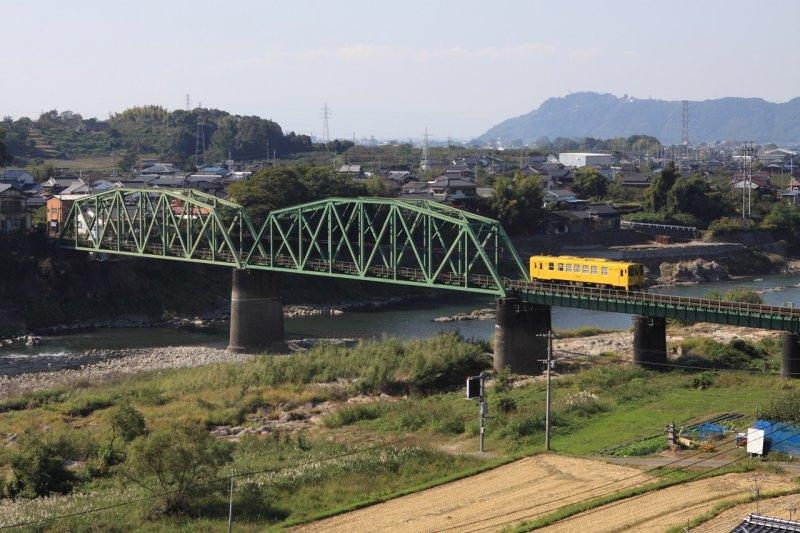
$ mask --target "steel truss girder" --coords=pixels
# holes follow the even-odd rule
[[[502,227],[497,221],[429,201],[374,198],[331,198],[276,210],[257,228],[240,205],[193,190],[141,189],[116,188],[76,200],[62,228],[63,246],[87,251],[224,265],[239,268],[248,268],[433,287],[504,296],[503,267],[510,267],[508,274],[515,278],[528,279],[527,269]]]

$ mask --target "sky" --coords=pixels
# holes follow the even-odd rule
[[[587,1],[359,0],[236,0],[216,1],[0,0],[0,18],[3,44],[0,59],[0,115],[36,117],[43,110],[55,108],[103,118],[134,105],[157,104],[172,109],[185,107],[188,93],[192,104],[274,119],[287,131],[321,135],[323,103],[331,107],[330,130],[333,137],[420,138],[426,126],[434,139],[469,139],[501,121],[536,109],[545,99],[579,91],[596,91],[645,98],[700,100],[728,96],[757,97],[780,103],[800,95],[800,35],[795,26],[800,17],[800,0]]]

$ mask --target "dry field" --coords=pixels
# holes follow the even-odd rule
[[[565,505],[617,490],[645,479],[637,469],[593,460],[552,455],[539,455],[520,460],[485,473],[300,527],[296,531],[374,532],[378,531],[451,532],[499,531],[523,521],[538,518]],[[716,502],[749,496],[753,487],[753,474],[728,474],[675,486],[635,498],[628,502],[620,501],[570,518],[544,529],[549,532],[664,531],[670,527],[682,524],[710,510]],[[800,488],[789,476],[758,473],[758,483],[763,492]],[[714,522],[744,515],[753,510],[741,507],[727,512]],[[701,531],[716,531],[710,521]]]
[[[404,531],[423,532],[499,530],[507,523],[530,515],[541,516],[561,506],[604,492],[601,486],[623,479],[628,480],[623,485],[642,479],[637,469],[590,460],[552,455],[539,455],[520,460],[478,475],[366,508],[307,525],[301,531],[334,531],[349,532]]]
[[[718,502],[731,499],[742,498],[750,495],[754,485],[752,473],[729,474],[674,486],[633,499],[629,502],[620,501],[576,516],[541,530],[549,532],[567,532],[578,531],[607,532],[623,531],[630,532],[651,532],[664,531],[670,527],[680,525],[708,511]],[[797,486],[788,476],[758,473],[758,483],[762,491],[786,490]]]

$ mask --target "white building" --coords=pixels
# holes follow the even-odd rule
[[[579,168],[585,166],[601,167],[608,166],[612,163],[612,155],[603,153],[587,153],[569,152],[567,153],[559,153],[559,162],[566,167],[572,167]]]

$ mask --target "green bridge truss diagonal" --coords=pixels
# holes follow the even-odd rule
[[[278,271],[451,289],[505,296],[504,277],[528,280],[528,271],[499,222],[431,201],[376,198],[330,198],[272,211],[266,219],[256,224],[238,204],[193,190],[138,189],[116,188],[75,200],[59,234],[64,246],[79,250],[222,265],[237,268]]]

